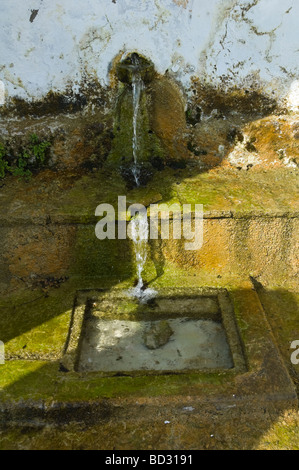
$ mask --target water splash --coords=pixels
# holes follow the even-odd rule
[[[137,284],[134,288],[129,290],[129,295],[133,296],[139,299],[141,303],[145,303],[157,294],[154,289],[146,288],[142,279],[142,275],[147,257],[149,227],[146,209],[145,211],[141,211],[131,219],[130,228],[131,231],[130,236],[134,244],[136,262],[137,272]]]

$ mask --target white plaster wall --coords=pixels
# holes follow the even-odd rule
[[[299,0],[115,0],[0,0],[0,79],[5,85],[6,97],[17,96],[28,99],[42,97],[50,90],[63,91],[69,82],[76,89],[86,73],[97,76],[103,85],[109,84],[108,70],[110,62],[117,53],[136,50],[150,58],[154,63],[158,72],[163,73],[169,68],[187,90],[192,74],[218,84],[223,75],[234,84],[241,85],[247,80],[261,82],[265,91],[278,97],[289,94],[289,106],[296,110],[298,106],[298,68],[299,45],[298,34]],[[32,19],[32,10],[38,10],[37,15]]]

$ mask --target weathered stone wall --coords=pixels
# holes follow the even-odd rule
[[[91,181],[99,176],[96,192],[108,181],[111,188],[119,176],[118,170],[97,176],[115,145],[114,107],[120,87],[115,75],[116,65],[129,52],[136,51],[153,61],[157,74],[147,87],[149,118],[149,135],[159,137],[167,160],[190,160],[187,193],[206,206],[211,195],[217,209],[226,210],[232,200],[236,206],[247,201],[250,218],[207,218],[204,247],[196,254],[187,254],[178,243],[171,242],[159,249],[167,264],[219,276],[230,274],[237,279],[251,274],[267,282],[294,281],[298,268],[296,258],[296,198],[289,188],[292,219],[288,218],[285,199],[281,203],[283,217],[275,217],[271,201],[279,198],[270,191],[265,203],[263,189],[248,190],[248,181],[246,191],[235,193],[235,181],[231,182],[224,199],[219,197],[224,182],[213,181],[202,190],[202,180],[190,181],[190,176],[216,168],[232,170],[232,177],[237,183],[240,169],[251,174],[258,170],[286,167],[291,174],[298,167],[298,46],[296,41],[299,0],[183,0],[112,0],[89,0],[85,2],[37,0],[12,0],[1,3],[0,34],[1,51],[0,82],[5,86],[5,103],[12,106],[12,115],[4,106],[0,106],[0,143],[5,144],[7,161],[19,154],[30,135],[35,134],[51,143],[49,164],[37,192],[30,194],[26,187],[22,194],[11,196],[13,202],[2,221],[0,284],[4,285],[11,280],[22,283],[39,276],[62,276],[66,275],[97,276],[110,274],[112,260],[123,250],[111,244],[105,256],[100,253],[92,229],[85,242],[85,222],[66,225],[73,212],[95,210],[95,198],[87,199],[91,193]],[[53,206],[58,208],[63,194],[72,186],[73,180],[87,174],[90,178],[69,202],[61,217],[63,226],[43,223],[40,232],[34,224],[35,218],[41,213],[45,220],[54,211],[43,207],[40,197],[58,189],[58,199],[53,198]],[[13,221],[21,207],[25,229],[4,227]],[[270,218],[260,218],[251,213],[257,205],[269,207]],[[179,177],[175,173],[166,192],[166,201],[173,193],[173,186],[180,188]],[[165,167],[154,153],[156,176]],[[115,188],[115,194],[124,194],[128,189],[123,181]],[[11,187],[15,190],[15,180],[3,183],[3,193]],[[169,182],[159,183],[154,193],[160,193]],[[65,172],[69,180],[65,188],[60,179]],[[128,250],[128,271],[130,275],[132,253]],[[122,158],[123,141],[119,143],[118,157]],[[32,205],[36,210],[26,216],[26,209]],[[278,177],[272,176],[273,185],[277,185]],[[75,259],[73,246],[79,247]],[[168,165],[176,172],[181,168]]]
[[[253,84],[275,98],[287,97],[289,108],[298,108],[298,62],[297,25],[299,13],[299,4],[297,0],[203,0],[140,0],[88,0],[83,3],[70,0],[51,1],[47,0],[11,0],[1,2],[0,35],[1,52],[0,79],[5,84],[6,101],[14,97],[19,97],[28,100],[43,98],[49,92],[68,92],[70,98],[82,91],[82,84],[93,81],[104,86],[111,84],[109,73],[115,58],[134,50],[152,59],[158,73],[163,74],[167,71],[188,91],[191,77],[195,76],[214,85],[238,85]]]
[[[278,285],[296,288],[299,267],[297,258],[298,244],[298,219],[286,217],[257,217],[231,218],[209,218],[204,220],[203,247],[194,251],[186,251],[184,247],[186,240],[151,240],[148,249],[149,268],[152,277],[159,276],[170,270],[179,273],[181,269],[190,276],[204,276],[215,284],[224,282],[236,285],[240,283],[250,275],[259,280],[264,285]],[[50,224],[46,225],[30,225],[19,227],[7,227],[0,230],[3,250],[0,254],[1,267],[0,280],[0,288],[31,286],[41,286],[46,282],[57,282],[65,276],[87,278],[107,278],[128,279],[135,276],[134,254],[131,242],[127,240],[111,240],[99,241],[94,235],[94,225],[77,224],[63,225]]]

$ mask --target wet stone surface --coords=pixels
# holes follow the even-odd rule
[[[157,349],[162,346],[168,343],[170,339],[174,332],[167,321],[162,321],[158,322],[154,322],[144,333],[143,337],[144,343],[148,349]]]
[[[104,320],[92,317],[87,322],[85,328],[85,334],[82,344],[78,370],[83,371],[136,371],[140,370],[149,371],[168,371],[198,369],[227,369],[233,367],[232,361],[224,330],[221,324],[212,320],[203,320],[185,317],[181,318],[171,318],[161,321],[138,321]]]

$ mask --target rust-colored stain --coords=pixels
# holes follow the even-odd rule
[[[189,0],[173,0],[173,2],[179,6],[183,6],[181,7],[186,8],[189,2]]]
[[[120,51],[114,58],[111,64],[109,71],[109,79],[111,88],[115,88],[117,86],[118,82],[117,76],[116,73],[116,69],[117,65],[121,60],[123,56],[124,51]]]
[[[170,80],[164,77],[160,77],[152,82],[150,91],[151,97],[151,106],[150,115],[152,128],[164,144],[166,150],[172,158],[188,158],[189,155],[186,146],[185,138],[186,126],[183,98],[177,85]]]

